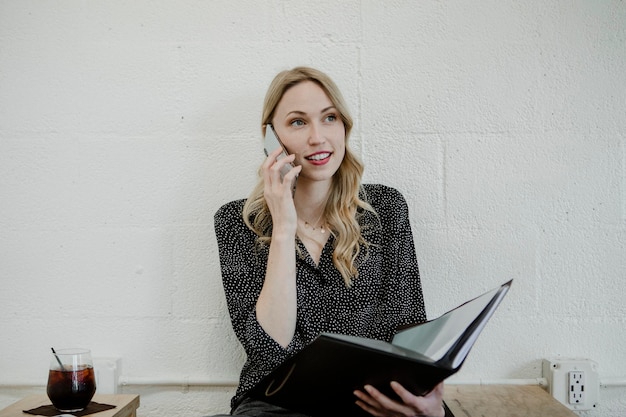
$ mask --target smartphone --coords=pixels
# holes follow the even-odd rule
[[[266,157],[276,149],[281,147],[282,151],[277,158],[277,160],[287,156],[287,152],[284,146],[278,137],[272,125],[268,123],[266,126],[266,129],[264,143],[264,150]],[[280,172],[281,176],[281,180],[283,179],[285,174],[295,166],[291,163],[284,165]],[[292,185],[292,192],[296,191],[295,190],[295,178]]]

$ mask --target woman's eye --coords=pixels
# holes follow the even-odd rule
[[[294,120],[291,123],[292,126],[301,126],[305,123],[302,120],[298,119]]]
[[[326,117],[326,121],[329,122],[333,122],[337,120],[337,119],[336,115],[332,114],[333,115],[329,115]]]

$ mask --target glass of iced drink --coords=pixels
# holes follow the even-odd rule
[[[81,411],[87,407],[94,395],[96,390],[95,376],[91,354],[90,350],[75,348],[73,349],[66,349],[52,350],[48,381],[47,386],[47,394],[54,407],[58,410],[65,413]]]

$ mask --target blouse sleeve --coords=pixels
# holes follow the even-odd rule
[[[221,207],[214,216],[214,224],[218,247],[223,286],[233,329],[251,361],[258,363],[265,363],[268,369],[275,367],[286,358],[287,352],[265,332],[258,322],[256,316],[256,305],[264,280],[267,262],[268,250],[256,246],[256,236],[245,224],[242,217],[242,212],[244,200],[237,200]]]
[[[380,185],[369,190],[372,203],[378,213],[383,231],[384,239],[383,248],[386,267],[384,268],[386,273],[385,280],[387,284],[386,303],[387,308],[386,315],[382,320],[387,320],[390,327],[395,327],[406,324],[422,322],[426,320],[426,315],[418,262],[415,250],[413,235],[411,226],[408,206],[404,197],[399,191],[393,188]]]

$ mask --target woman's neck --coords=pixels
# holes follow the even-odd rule
[[[311,222],[323,215],[330,190],[330,181],[326,182],[317,181],[313,182],[304,181],[296,185],[296,190],[294,196],[294,202],[299,218]]]

